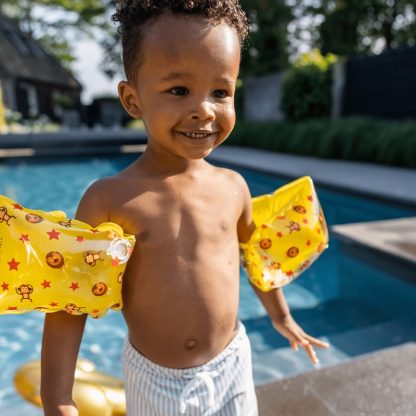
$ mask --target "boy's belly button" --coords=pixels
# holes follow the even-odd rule
[[[193,349],[197,345],[197,341],[194,339],[188,339],[185,343],[185,348],[189,350]]]

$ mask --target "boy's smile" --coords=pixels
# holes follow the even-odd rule
[[[224,23],[213,23],[204,17],[164,14],[149,23],[142,42],[142,53],[140,57],[136,80],[120,83],[119,93],[126,110],[135,118],[143,118],[148,135],[148,152],[163,157],[165,164],[170,159],[200,159],[205,157],[228,137],[235,124],[234,95],[240,60],[240,46],[236,30]]]

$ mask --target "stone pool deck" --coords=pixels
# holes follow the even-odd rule
[[[387,349],[355,359],[349,362],[258,387],[257,392],[260,412],[260,416],[411,416],[415,414],[416,404],[416,343],[409,343],[396,347]]]
[[[410,416],[416,414],[416,341],[396,346],[353,359],[347,362],[257,387],[260,416]],[[416,170],[354,162],[337,161],[270,153],[257,150],[224,146],[215,150],[210,158],[216,161],[251,168],[291,179],[306,175],[311,176],[316,184],[326,187],[385,201],[402,206],[416,208]],[[392,260],[401,262],[402,277],[416,284],[416,217],[392,220],[333,226],[332,233],[351,249],[363,253],[367,261],[372,256],[384,262],[383,266],[388,268]]]
[[[377,264],[386,271],[396,275],[398,277],[416,284],[416,217],[406,217],[397,219],[337,225],[331,228],[332,234],[340,240],[342,248],[345,252],[349,253],[360,259]]]

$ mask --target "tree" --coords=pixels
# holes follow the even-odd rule
[[[284,0],[241,0],[242,8],[248,13],[251,23],[253,32],[248,41],[248,46],[243,52],[243,56],[241,70],[242,75],[256,75],[279,70],[287,66],[288,58],[287,25],[293,18],[290,7],[286,5]]]
[[[375,53],[385,48],[393,48],[402,45],[414,45],[416,41],[416,0],[308,0],[291,0],[299,15],[303,17],[318,18],[319,23],[308,28],[317,33],[310,46],[320,47],[323,53],[331,52],[337,54],[346,55],[365,52]]]
[[[45,49],[53,55],[65,66],[70,70],[70,65],[74,60],[71,44],[82,36],[94,36],[94,30],[102,27],[105,17],[106,10],[113,1],[107,0],[3,0],[0,4],[0,11],[7,16],[14,20],[21,30],[31,36],[41,44]]]

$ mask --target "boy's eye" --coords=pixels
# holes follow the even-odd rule
[[[223,90],[215,90],[213,94],[214,97],[216,98],[223,99],[221,98],[226,98],[228,96],[227,91]]]
[[[174,95],[180,96],[188,94],[189,91],[188,90],[186,87],[175,87],[171,89],[170,92]]]

